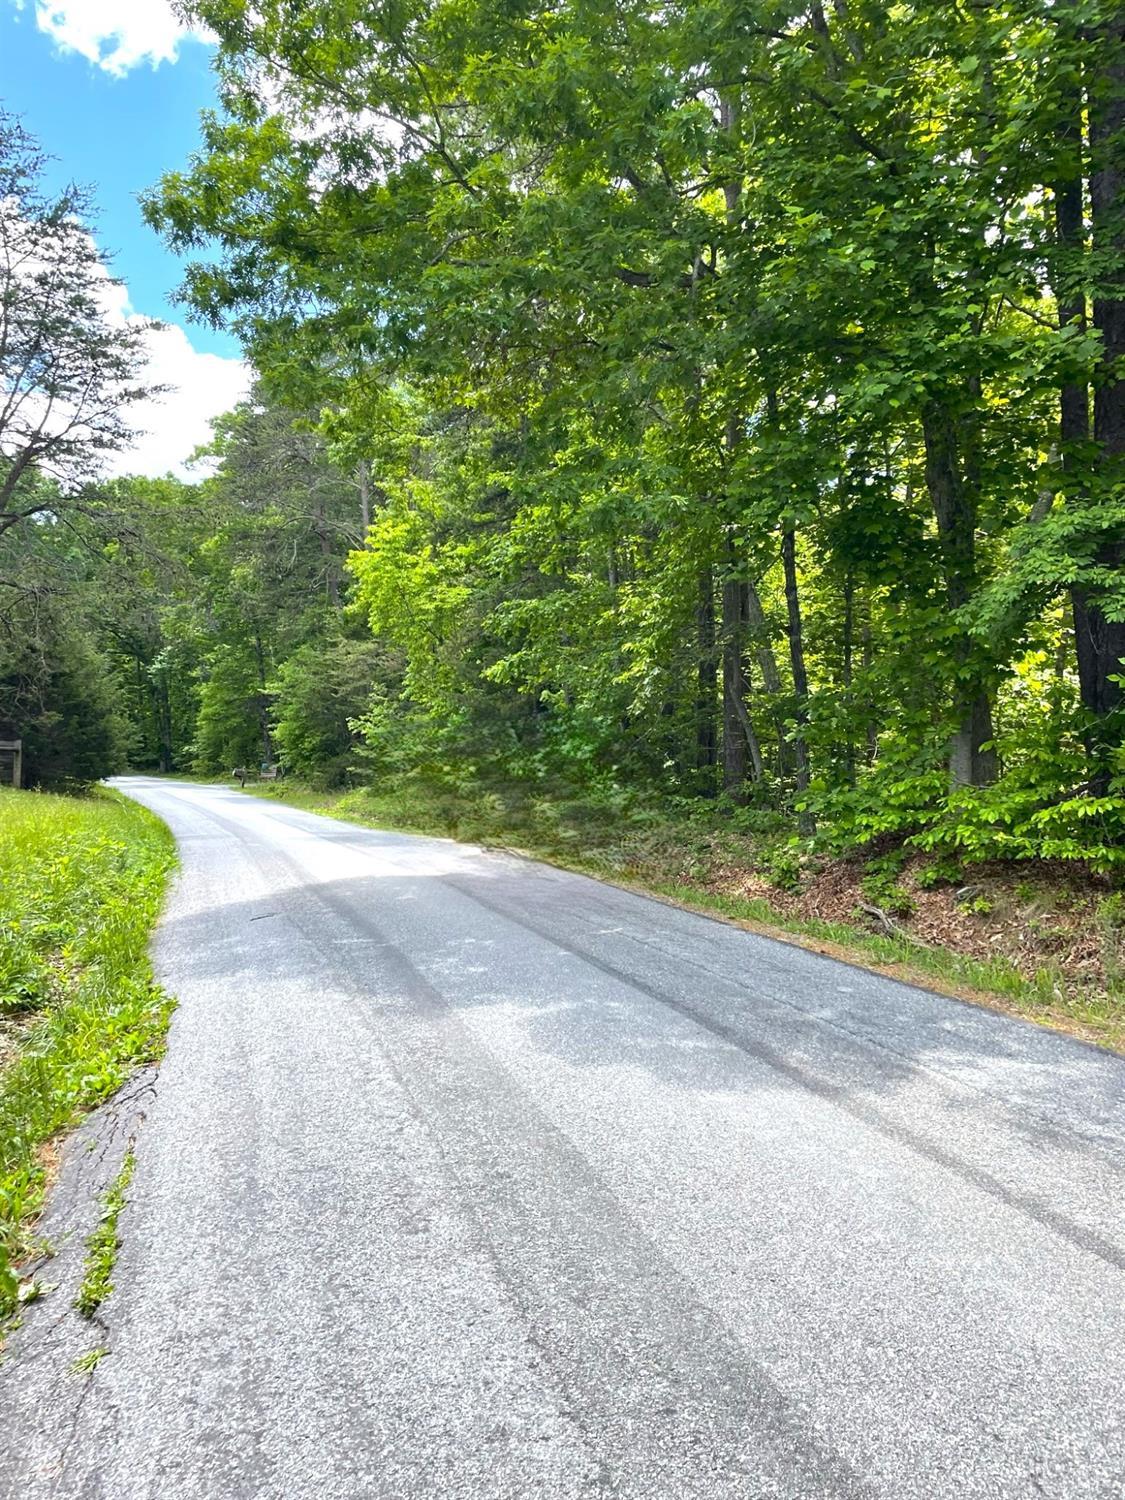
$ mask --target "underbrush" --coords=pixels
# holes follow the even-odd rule
[[[47,1144],[86,1111],[110,1096],[137,1066],[158,1058],[173,1004],[154,983],[146,949],[175,857],[174,841],[165,826],[146,809],[111,792],[99,791],[82,798],[5,790],[0,790],[0,1318],[13,1310],[19,1289],[14,1265],[34,1247],[31,1227],[45,1188]]]
[[[999,1006],[1095,1042],[1125,1050],[1125,899],[1108,875],[1063,860],[961,862],[946,850],[925,853],[889,836],[864,849],[830,850],[793,838],[791,824],[771,810],[733,807],[695,800],[660,804],[624,790],[591,796],[560,785],[548,790],[517,785],[455,787],[406,777],[385,787],[336,792],[316,791],[293,781],[253,789],[257,794],[364,824],[513,848],[731,919],[752,924],[914,981]]]

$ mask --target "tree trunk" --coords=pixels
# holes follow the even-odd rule
[[[781,677],[772,645],[759,592],[754,582],[748,582],[746,586],[747,617],[766,691],[777,698],[782,692]]]
[[[266,671],[263,645],[260,634],[256,632],[254,638],[256,664],[260,691],[258,695],[257,704],[263,759],[267,763],[271,763],[273,759],[272,743],[269,729],[268,708],[268,698],[266,692]]]
[[[1074,117],[1062,133],[1070,148],[1070,172],[1053,186],[1057,248],[1065,258],[1055,286],[1060,328],[1073,327],[1084,332],[1088,321],[1085,295],[1079,285],[1075,267],[1084,250],[1082,137],[1080,124],[1081,98],[1074,98]],[[1103,685],[1109,675],[1105,658],[1107,642],[1104,616],[1081,583],[1071,589],[1076,664],[1082,705],[1095,718],[1106,713]],[[1083,448],[1090,438],[1089,388],[1086,380],[1074,379],[1063,384],[1060,391],[1060,438],[1064,479],[1069,492],[1083,469]],[[1093,779],[1098,780],[1100,755],[1096,734],[1088,734],[1086,744]]]
[[[808,721],[808,682],[803,645],[803,628],[800,609],[795,560],[795,528],[790,524],[783,530],[782,547],[790,656],[794,684],[797,731],[793,742],[796,764],[796,786],[799,797],[808,791],[810,780],[809,756],[805,731]],[[799,814],[799,831],[807,837],[815,834],[815,822],[810,812],[802,810]]]
[[[766,692],[775,702],[779,702],[783,689],[780,673],[770,637],[768,625],[757,586],[752,580],[746,583],[745,601],[749,631]],[[793,747],[786,737],[784,726],[778,718],[778,734],[779,772],[783,777],[792,773],[795,767]]]
[[[869,675],[873,662],[873,646],[871,626],[871,609],[869,599],[865,604],[861,634],[862,662],[865,678]],[[870,704],[868,699],[868,710],[865,721],[866,764],[874,765],[878,758],[878,727],[870,711]]]
[[[717,662],[716,653],[714,583],[712,571],[709,567],[700,572],[697,611],[697,690],[695,708],[696,743],[695,748],[695,768],[705,775],[712,771],[717,761],[716,711],[717,691]]]
[[[1120,14],[1102,26],[1094,39],[1089,96],[1091,176],[1090,181],[1091,217],[1095,258],[1108,269],[1098,278],[1102,286],[1120,287],[1125,261],[1125,15]],[[1103,294],[1093,302],[1093,323],[1103,336],[1103,378],[1096,387],[1094,401],[1094,435],[1117,474],[1117,466],[1125,457],[1125,297]]]
[[[173,766],[172,721],[171,706],[167,667],[160,667],[156,684],[158,707],[159,737],[159,767],[162,772],[170,772]]]
[[[744,596],[744,584],[733,574],[734,560],[732,547],[727,558],[728,575],[723,580],[721,635],[723,704],[723,786],[728,795],[738,802],[744,797],[747,771],[747,744],[742,723],[745,706],[742,699],[744,683],[742,671]]]
[[[747,749],[750,759],[750,774],[755,784],[764,778],[764,762],[758,738],[746,704],[746,693],[747,683],[744,677],[740,687],[740,691],[734,700],[746,742]]]
[[[1125,16],[1117,15],[1096,30],[1089,56],[1090,203],[1094,254],[1100,287],[1120,286],[1125,259]],[[1122,687],[1112,679],[1125,671],[1125,622],[1108,620],[1098,599],[1085,590],[1075,590],[1076,649],[1083,702],[1099,722],[1091,735],[1093,767],[1091,787],[1097,795],[1107,792],[1110,778],[1108,752],[1119,737],[1100,726],[1122,703]],[[1094,390],[1094,439],[1098,447],[1098,491],[1110,495],[1125,471],[1125,297],[1103,294],[1093,300],[1093,324],[1102,336],[1102,374]],[[1101,544],[1095,558],[1097,565],[1119,575],[1125,570],[1125,537],[1119,529]]]
[[[327,523],[324,505],[321,501],[316,507],[314,515],[314,529],[318,540],[321,556],[327,601],[334,610],[340,610],[339,565],[332,546],[332,542]]]
[[[371,523],[371,491],[368,465],[366,460],[359,460],[356,472],[360,501],[362,534],[361,543],[366,539],[367,532]]]
[[[745,704],[744,658],[747,585],[738,575],[734,544],[728,540],[724,581],[722,590],[723,788],[736,801],[744,800],[748,750],[751,756],[756,779],[762,775],[761,753]],[[719,124],[731,147],[732,161],[742,138],[742,91],[738,85],[721,90],[719,101]],[[743,181],[740,173],[723,183],[726,224],[732,231],[738,227],[741,211]],[[742,416],[736,411],[727,416],[724,440],[728,470],[742,435]]]
[[[946,597],[951,611],[958,611],[970,601],[975,579],[976,502],[974,493],[963,481],[959,461],[956,421],[951,411],[937,401],[928,402],[922,413],[926,482],[937,525],[945,575]],[[973,643],[964,631],[955,639],[953,696],[956,724],[949,751],[949,770],[953,785],[983,786],[996,778],[995,750],[984,748],[993,738],[991,699],[973,667]]]
[[[850,569],[845,576],[844,587],[843,647],[842,675],[845,698],[848,708],[848,732],[844,750],[845,773],[848,784],[854,787],[856,780],[856,761],[855,746],[851,731],[854,634],[854,579]]]
[[[745,795],[748,741],[745,731],[748,715],[744,700],[743,654],[745,645],[746,583],[739,577],[735,545],[728,535],[721,598],[721,642],[723,717],[723,786],[726,793],[736,801],[742,801]],[[741,423],[737,412],[727,417],[724,439],[728,469],[741,438]],[[723,103],[723,115],[728,129],[734,128],[730,122],[735,119],[730,105]],[[732,210],[731,189],[727,189],[728,212]]]
[[[133,652],[135,687],[137,702],[137,720],[139,725],[143,714],[146,701],[151,714],[153,741],[153,748],[160,766],[159,750],[161,739],[161,729],[159,715],[159,705],[155,683],[146,672],[144,663],[140,654]]]

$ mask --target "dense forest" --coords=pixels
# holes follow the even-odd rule
[[[183,8],[217,35],[222,111],[204,117],[198,154],[151,189],[145,214],[170,245],[192,257],[182,297],[197,316],[237,330],[258,375],[253,397],[219,423],[195,482],[98,478],[98,453],[128,445],[128,406],[144,386],[127,334],[110,334],[91,290],[102,269],[82,224],[82,194],[45,198],[35,146],[10,119],[0,133],[0,370],[0,728],[22,733],[33,782],[90,780],[121,766],[216,773],[266,760],[320,785],[527,787],[777,829],[800,848],[909,846],[960,861],[1056,859],[1107,873],[1125,857],[1125,15],[1113,0],[635,4],[197,0]]]

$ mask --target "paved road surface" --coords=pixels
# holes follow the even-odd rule
[[[9,1461],[10,1494],[138,1500],[500,1500],[858,1497],[1122,1497],[1125,1493],[1125,1062],[1048,1033],[537,864],[439,841],[362,830],[220,789],[134,778],[120,784],[168,820],[180,842],[184,868],[157,940],[158,973],[182,1001],[139,1150],[115,1293],[105,1309],[108,1356],[88,1378],[61,1451],[44,1401],[38,1438],[20,1431],[21,1462]]]

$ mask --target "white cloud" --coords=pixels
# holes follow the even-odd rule
[[[122,76],[130,69],[147,62],[154,68],[164,61],[175,62],[180,44],[186,39],[208,40],[202,29],[184,25],[175,15],[168,0],[35,0],[36,19],[40,30],[48,34],[60,48],[78,53],[113,76]]]
[[[231,409],[247,395],[253,375],[248,365],[241,360],[195,350],[181,325],[167,323],[145,335],[149,361],[142,375],[143,384],[170,388],[163,394],[129,407],[128,422],[139,434],[133,446],[112,456],[106,468],[113,475],[135,474],[159,477],[171,472],[184,479],[202,478],[201,466],[187,466],[193,450],[211,441],[211,420]],[[145,320],[131,308],[125,286],[107,282],[102,300],[111,321],[125,323]]]
[[[200,479],[213,470],[213,463],[188,465],[194,451],[212,440],[211,420],[234,408],[249,392],[253,372],[243,360],[195,350],[185,329],[174,322],[156,325],[133,307],[125,284],[112,278],[104,263],[82,259],[83,247],[96,255],[96,244],[81,224],[73,222],[74,241],[59,252],[79,257],[99,307],[101,324],[109,330],[141,326],[143,364],[129,384],[132,388],[165,388],[160,394],[128,403],[121,417],[137,438],[125,449],[89,455],[91,463],[78,466],[77,477],[174,474],[185,479]],[[8,357],[1,372],[4,419],[0,426],[0,454],[11,455],[39,429],[54,434],[73,427],[91,440],[90,405],[77,410],[58,397],[48,402],[28,360]],[[34,338],[39,314],[39,293],[33,291],[33,279],[51,268],[42,258],[33,228],[21,217],[18,202],[10,197],[0,199],[0,290],[14,295],[9,325],[23,341]],[[64,482],[76,478],[73,463],[58,477]],[[99,393],[94,415],[104,399]],[[21,321],[20,308],[29,312]]]
[[[141,474],[156,477],[171,472],[184,479],[200,479],[207,470],[186,465],[194,449],[212,440],[211,420],[229,410],[248,394],[252,376],[249,367],[241,360],[195,350],[182,326],[170,323],[148,335],[149,363],[144,377],[146,382],[171,387],[165,395],[130,407],[129,419],[140,434],[133,447],[113,456],[112,471],[119,474]]]

